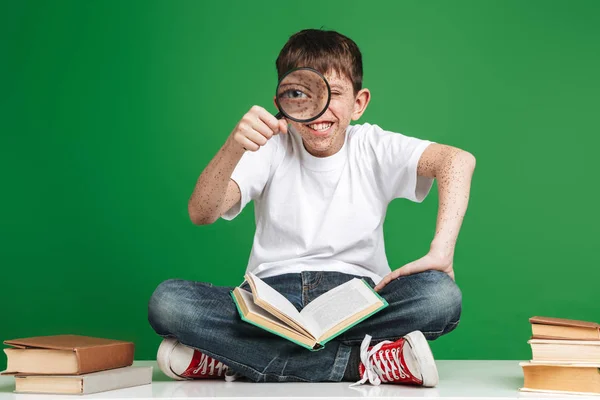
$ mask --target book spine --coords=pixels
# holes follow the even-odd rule
[[[318,343],[315,344],[315,348],[291,338],[279,332],[270,329],[266,327],[256,323],[244,317],[243,313],[232,291],[231,290],[230,294],[235,304],[241,319],[246,322],[264,330],[283,338],[288,340],[301,346],[312,351],[316,351],[321,350],[324,346]]]

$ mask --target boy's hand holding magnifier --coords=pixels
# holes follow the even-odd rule
[[[277,86],[275,100],[279,113],[275,116],[259,106],[254,106],[244,115],[231,134],[233,140],[247,150],[255,152],[269,140],[272,136],[281,132],[287,134],[287,122],[284,118],[297,122],[306,123],[316,120],[325,112],[329,104],[331,95],[329,84],[323,75],[315,69],[304,67],[290,70],[282,77]]]

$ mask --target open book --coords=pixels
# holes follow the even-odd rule
[[[251,288],[251,292],[237,286],[231,293],[232,297],[243,320],[296,343],[311,350],[318,350],[324,347],[325,343],[377,312],[388,306],[387,301],[377,294],[363,279],[355,278],[326,292],[312,301],[300,312],[285,297],[252,273],[246,273],[245,278]]]

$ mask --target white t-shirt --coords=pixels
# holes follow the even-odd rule
[[[289,133],[276,135],[257,151],[244,153],[231,177],[240,186],[241,200],[221,217],[226,220],[234,219],[250,200],[254,200],[256,230],[247,270],[262,278],[286,273],[306,271],[335,271],[371,277],[376,284],[390,271],[384,247],[383,226],[388,203],[396,198],[405,198],[420,203],[429,192],[433,182],[433,178],[417,177],[417,167],[421,154],[431,142],[383,130],[378,125],[365,124],[348,126],[343,147],[335,155],[320,158],[313,156],[305,149],[300,135],[290,127]]]

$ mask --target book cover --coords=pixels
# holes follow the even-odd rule
[[[7,369],[1,374],[70,374],[77,375],[132,365],[134,356],[134,343],[125,341],[76,335],[53,335],[7,340],[3,343],[14,347],[3,350],[7,356]]]
[[[529,318],[532,328],[532,339],[556,339],[589,340],[600,340],[600,325],[596,323],[586,321],[547,317],[536,316]]]

